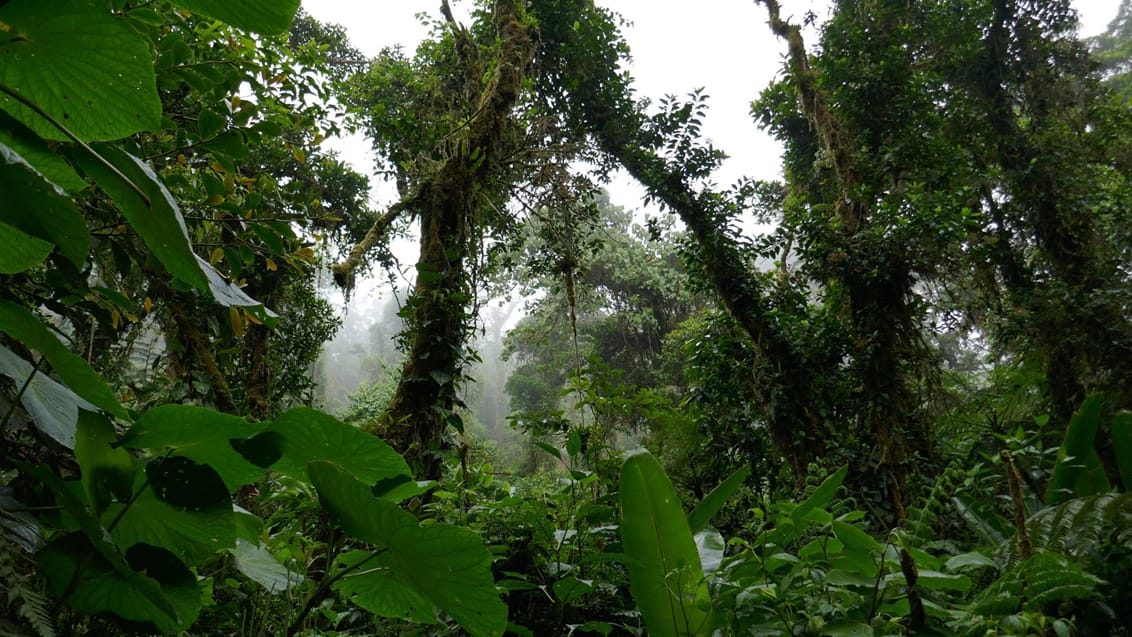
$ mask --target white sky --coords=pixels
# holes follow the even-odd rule
[[[780,177],[780,149],[749,117],[749,104],[779,71],[785,47],[767,28],[765,8],[751,0],[700,0],[693,11],[688,0],[598,0],[598,4],[621,14],[633,24],[623,32],[632,50],[633,62],[630,70],[639,96],[656,100],[669,93],[681,96],[701,86],[711,98],[703,133],[731,157],[714,177],[718,185],[731,185],[741,174],[765,180]],[[345,25],[353,45],[371,57],[388,45],[401,44],[410,54],[427,32],[416,17],[419,12],[438,17],[439,0],[303,0],[303,7],[318,20]],[[1098,34],[1116,14],[1120,0],[1074,0],[1080,16],[1083,36]],[[372,172],[373,160],[367,140],[356,137],[325,142],[342,154],[342,158],[361,172]],[[609,187],[613,202],[631,209],[639,208],[642,190],[627,178],[619,178]],[[827,0],[783,0],[783,14],[798,21],[809,10],[824,19]],[[383,208],[394,202],[394,189],[377,187],[374,192],[375,206]],[[456,14],[467,10],[470,0],[450,0]],[[415,247],[402,254],[405,264],[415,261]]]

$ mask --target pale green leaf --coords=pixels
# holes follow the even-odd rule
[[[104,381],[84,360],[67,349],[43,324],[39,319],[26,309],[9,301],[0,300],[0,330],[29,348],[42,354],[66,385],[82,398],[113,415],[125,419],[129,417]]]
[[[303,576],[290,570],[283,565],[264,547],[241,539],[237,539],[235,548],[229,549],[229,553],[233,558],[233,562],[237,569],[251,580],[256,582],[265,588],[271,594],[283,592],[301,584],[304,580]]]
[[[821,635],[828,637],[873,637],[874,633],[873,629],[869,624],[847,620],[835,620],[824,625],[821,630]]]
[[[26,387],[21,397],[21,403],[28,412],[33,422],[40,430],[60,444],[68,448],[74,448],[76,436],[76,425],[80,409],[95,411],[97,408],[79,397],[71,390],[53,380],[41,371],[33,373],[34,367],[0,344],[0,373],[12,379],[17,387]]]

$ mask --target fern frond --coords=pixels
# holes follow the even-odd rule
[[[1027,524],[1035,550],[1046,550],[1078,558],[1087,556],[1101,548],[1113,538],[1129,537],[1132,532],[1132,493],[1100,495],[1074,499],[1058,505],[1046,508],[1031,516]]]
[[[972,606],[972,612],[977,615],[991,617],[1015,613],[1020,610],[1037,611],[1054,603],[1076,600],[1092,600],[1100,598],[1099,588],[1104,584],[1102,580],[1088,573],[1062,555],[1043,551],[1009,569],[981,593]]]

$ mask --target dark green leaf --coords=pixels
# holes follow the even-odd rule
[[[1101,400],[1097,395],[1087,399],[1082,406],[1073,416],[1062,443],[1054,469],[1047,486],[1044,502],[1048,505],[1057,504],[1074,497],[1084,497],[1108,492],[1111,488],[1100,459],[1094,448],[1094,442],[1100,422]]]
[[[186,457],[173,455],[155,458],[146,464],[145,471],[150,487],[158,499],[180,510],[196,512],[231,509],[231,503],[226,486],[218,473],[208,465],[195,462]]]
[[[750,474],[750,467],[743,467],[733,473],[708,494],[688,515],[688,523],[692,533],[697,533],[707,526],[711,519],[723,506],[726,502],[743,483]]]
[[[0,48],[0,82],[39,107],[78,137],[86,141],[119,139],[140,131],[156,129],[160,124],[161,108],[150,51],[146,42],[122,19],[111,14],[104,5],[86,0],[60,0],[47,4],[31,0],[14,0],[0,6],[0,19],[9,29]],[[46,139],[64,140],[68,139],[56,126],[8,95],[0,95],[0,106]]]
[[[491,573],[491,556],[479,535],[468,529],[438,523],[424,527],[418,525],[415,518],[392,503],[373,497],[366,486],[331,464],[316,461],[310,465],[309,472],[323,505],[348,533],[380,547],[372,562],[377,570],[339,584],[358,598],[374,600],[374,608],[397,609],[398,615],[414,612],[407,605],[414,596],[419,596],[450,615],[474,637],[500,636],[507,625],[507,610],[495,588]],[[411,590],[413,595],[395,589],[396,582]]]
[[[190,564],[197,564],[219,552],[235,546],[236,534],[235,517],[227,490],[217,474],[207,475],[208,466],[196,465],[187,459],[175,457],[173,464],[158,467],[145,473],[158,479],[158,484],[151,488],[144,483],[145,476],[139,476],[132,489],[140,495],[128,505],[116,503],[109,507],[102,517],[105,522],[121,517],[111,533],[115,542],[124,546],[142,542],[168,549]],[[184,474],[177,472],[178,466],[186,467]],[[157,492],[163,493],[164,499],[158,497]]]
[[[169,451],[209,466],[221,476],[230,491],[259,480],[264,474],[263,468],[250,461],[236,449],[235,445],[264,432],[267,427],[266,423],[251,423],[244,419],[203,408],[186,405],[162,405],[145,412],[123,438],[122,444],[128,448],[152,450],[158,452]],[[257,444],[256,448],[266,454],[273,450]],[[278,456],[277,443],[274,452]]]
[[[54,248],[54,245],[31,236],[5,223],[0,222],[0,245],[5,246],[0,252],[0,274],[14,274],[26,271],[42,263]]]
[[[92,614],[110,612],[130,621],[152,623],[158,632],[175,633],[186,629],[195,619],[200,607],[200,595],[195,576],[166,551],[144,546],[132,547],[126,556],[97,549],[85,534],[72,533],[52,540],[39,554],[39,569],[46,577],[52,591],[57,595],[70,592],[65,601],[77,610]]]
[[[77,267],[85,263],[90,246],[90,235],[82,215],[62,190],[50,182],[12,148],[0,143],[0,192],[4,193],[0,201],[0,221],[27,234],[57,246],[61,254]]]
[[[75,194],[87,188],[89,184],[42,138],[6,113],[0,111],[0,150],[7,146],[8,150],[0,152],[11,152],[17,155],[52,186],[56,186],[66,194]]]
[[[1111,436],[1113,449],[1121,479],[1126,491],[1132,489],[1132,412],[1122,411],[1115,416],[1111,424]]]
[[[300,0],[175,0],[174,4],[184,8],[228,23],[239,28],[266,34],[276,34],[285,32],[289,27],[299,6]]]
[[[112,146],[100,145],[95,148],[99,154],[117,169],[117,173],[109,169],[102,162],[82,153],[75,157],[83,170],[112,198],[128,221],[152,252],[172,275],[200,290],[208,289],[209,281],[192,250],[184,220],[178,205],[170,193],[144,162]]]
[[[128,452],[115,447],[117,436],[113,424],[101,414],[80,410],[76,435],[75,454],[82,472],[81,480],[88,499],[97,513],[103,512],[114,498],[124,502],[130,498],[135,471],[134,457]]]

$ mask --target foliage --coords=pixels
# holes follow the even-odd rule
[[[753,114],[786,144],[784,183],[712,184],[722,154],[702,137],[707,99],[701,90],[647,104],[632,93],[618,16],[582,0],[477,3],[465,27],[444,3],[431,37],[411,56],[393,49],[365,62],[337,27],[295,15],[297,2],[174,0],[168,2],[0,1],[0,386],[0,632],[18,634],[272,634],[669,635],[1126,634],[1132,527],[1129,364],[1127,114],[1078,40],[1068,2],[838,2],[812,53],[774,0],[764,0],[772,31],[788,45],[786,73],[753,106]],[[315,267],[324,254],[340,257],[343,279],[389,255],[383,239],[410,218],[421,223],[421,257],[405,319],[401,375],[362,387],[339,419],[312,408],[312,358],[339,323],[315,291]],[[523,468],[503,465],[462,403],[481,294],[512,276],[542,295],[511,336],[513,421],[531,433]],[[381,214],[367,207],[367,179],[319,147],[343,116],[369,134],[403,198]],[[636,218],[594,188],[618,164],[681,221]],[[749,213],[780,224],[764,237],[747,238],[738,221]],[[1096,47],[1101,56],[1122,50],[1120,19]],[[641,439],[658,455],[618,449]],[[1119,92],[1122,69],[1109,64],[1107,80]]]

